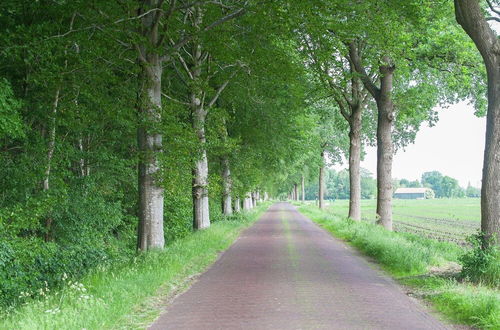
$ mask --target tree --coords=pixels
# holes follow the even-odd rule
[[[155,128],[161,120],[162,96],[162,79],[164,64],[167,60],[173,60],[175,56],[201,33],[210,30],[227,21],[243,14],[245,9],[241,7],[234,8],[231,3],[215,3],[211,5],[227,7],[234,10],[215,18],[212,22],[203,24],[203,12],[207,9],[196,3],[181,5],[174,1],[149,0],[140,3],[137,11],[141,21],[139,42],[134,43],[142,69],[140,77],[142,81],[138,109],[141,118],[138,133],[139,148],[141,152],[139,167],[139,174],[140,218],[138,246],[140,250],[147,250],[153,248],[163,248],[164,244],[163,229],[163,189],[158,182],[160,171],[159,156],[162,151],[162,134]],[[193,112],[193,126],[197,133],[201,143],[205,141],[204,130],[205,110],[202,105],[202,92],[199,85],[202,56],[200,45],[196,43],[191,43],[193,64],[189,69],[184,61],[183,65],[191,74],[193,85],[190,104]],[[193,194],[195,202],[194,211],[194,218],[195,228],[204,228],[209,225],[208,210],[208,198],[206,190],[208,171],[208,163],[206,159],[206,153],[202,152],[201,158],[196,164],[194,172],[194,181]],[[168,28],[175,25],[173,17],[175,14],[187,18],[186,24],[172,31]]]
[[[437,103],[451,102],[472,96],[477,99],[477,106],[481,107],[481,98],[477,92],[469,92],[474,89],[469,79],[473,77],[481,81],[481,71],[468,60],[475,57],[470,54],[469,44],[460,38],[451,38],[457,34],[447,15],[449,8],[448,4],[428,2],[424,4],[410,1],[404,6],[396,6],[394,1],[381,2],[377,2],[372,9],[372,3],[361,4],[363,13],[378,13],[370,19],[356,22],[364,29],[343,40],[349,46],[349,56],[364,85],[377,104],[377,213],[379,217],[378,223],[388,229],[392,229],[392,212],[391,208],[392,190],[392,181],[391,177],[392,157],[396,147],[400,147],[412,142],[421,123],[426,120],[432,123],[435,119],[433,108]],[[401,22],[400,17],[406,17],[405,21],[396,28],[391,25],[396,21]],[[456,65],[449,65],[448,58],[454,56]],[[419,44],[431,44],[433,47],[418,47]],[[447,32],[442,34],[435,34],[436,29]],[[434,48],[434,44],[442,46]],[[415,46],[407,47],[408,43]],[[432,18],[428,15],[432,12]]]
[[[392,231],[392,167],[393,151],[392,131],[394,116],[394,107],[392,99],[393,79],[393,75],[395,68],[392,58],[387,55],[382,56],[378,70],[380,78],[380,87],[376,86],[373,81],[367,73],[361,61],[358,44],[352,42],[349,46],[349,55],[357,72],[361,74],[361,79],[365,87],[376,101],[378,113],[377,122],[377,208],[376,213],[378,217],[377,223]]]
[[[436,171],[431,171],[433,172],[426,172],[422,174],[422,180],[421,178],[422,184],[423,186],[432,188],[435,192],[435,196],[439,198],[444,196],[444,194],[442,186],[443,176],[440,172]]]
[[[487,0],[488,9],[494,17],[486,17],[479,0],[455,0],[455,15],[458,22],[473,41],[482,57],[487,72],[488,94],[488,103],[485,146],[481,194],[481,231],[486,235],[487,239],[495,240],[495,244],[500,244],[500,182],[498,178],[500,178],[500,89],[500,42],[496,32],[488,25],[488,20],[500,20],[499,1]]]
[[[473,187],[469,182],[465,192],[465,195],[470,198],[478,198],[481,196],[481,192],[480,188]]]
[[[314,70],[326,89],[328,88],[336,104],[341,115],[347,122],[349,126],[349,150],[348,154],[349,161],[350,181],[349,218],[360,221],[361,217],[361,208],[360,204],[361,194],[361,187],[360,166],[362,146],[362,111],[367,102],[367,93],[362,87],[358,76],[354,74],[353,63],[341,53],[342,45],[338,45],[338,40],[328,34],[319,32],[319,37],[307,32],[302,38],[309,61],[313,64],[309,67]]]
[[[457,180],[448,176],[444,176],[441,181],[441,187],[442,197],[450,198],[455,197],[462,197],[465,195],[463,190],[459,185]]]

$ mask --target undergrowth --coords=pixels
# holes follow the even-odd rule
[[[196,232],[174,242],[166,247],[164,251],[151,252],[140,255],[127,264],[96,271],[75,282],[65,278],[60,279],[66,284],[57,291],[43,290],[33,298],[28,299],[21,307],[0,316],[0,329],[75,329],[144,328],[158,316],[164,306],[161,302],[174,293],[188,286],[190,278],[202,272],[215,261],[219,253],[227,249],[243,229],[251,225],[269,205],[264,203],[253,211],[216,222],[208,229]]]
[[[469,242],[472,246],[472,249],[468,250],[460,259],[463,265],[462,275],[465,279],[475,283],[480,283],[492,287],[500,288],[500,252],[497,246],[493,244],[488,244],[483,234],[479,233],[469,238]]]

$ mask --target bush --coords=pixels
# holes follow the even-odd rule
[[[472,245],[472,249],[469,249],[460,259],[463,267],[462,270],[462,277],[465,279],[475,283],[479,283],[494,287],[500,287],[500,251],[496,245],[492,244],[487,244],[485,237],[481,232],[468,238],[468,242]]]
[[[63,192],[59,195],[41,194],[35,198],[31,198],[24,203],[18,203],[0,210],[0,308],[6,308],[17,305],[27,298],[43,295],[47,290],[60,286],[64,274],[73,279],[77,279],[100,266],[106,266],[112,262],[116,263],[130,259],[134,252],[135,228],[127,223],[136,223],[136,218],[125,215],[119,202],[108,201],[95,183],[83,182],[73,186],[69,193]],[[53,220],[51,231],[52,241],[45,242],[43,238],[45,232],[44,221],[48,216]]]
[[[0,307],[5,308],[20,303],[26,298],[44,295],[48,289],[59,286],[62,280],[63,274],[67,274],[71,278],[79,278],[90,270],[107,263],[110,259],[107,253],[102,248],[86,245],[70,246],[63,248],[52,242],[47,243],[39,239],[0,239]]]

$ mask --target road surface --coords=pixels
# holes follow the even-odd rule
[[[334,238],[298,212],[293,206],[287,203],[276,203],[252,227],[243,232],[240,237],[207,272],[201,275],[191,288],[173,301],[149,329],[260,329],[447,329],[445,325],[437,320],[403,292],[393,281],[340,241]]]

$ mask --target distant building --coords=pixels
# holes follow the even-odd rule
[[[394,198],[401,199],[426,199],[432,198],[434,197],[434,193],[432,189],[428,188],[398,188],[395,192],[394,194]]]

